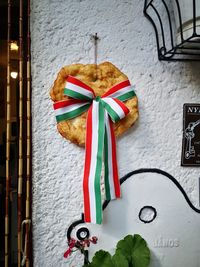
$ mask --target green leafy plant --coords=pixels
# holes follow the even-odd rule
[[[150,251],[145,240],[140,236],[140,235],[136,234],[134,236],[130,235],[128,235],[117,243],[115,254],[112,256],[109,252],[102,250],[97,251],[94,256],[91,262],[83,265],[83,267],[145,267],[149,266],[150,260]]]

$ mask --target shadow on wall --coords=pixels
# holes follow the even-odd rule
[[[193,81],[194,81],[195,85],[197,85],[198,90],[200,91],[200,62],[188,62],[187,64],[190,69],[191,69],[191,73]]]

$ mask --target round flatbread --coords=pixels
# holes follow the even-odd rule
[[[92,64],[74,64],[63,67],[58,74],[53,86],[50,91],[51,99],[55,102],[67,99],[69,98],[63,94],[64,90],[66,79],[69,75],[75,77],[86,84],[92,88],[97,96],[101,96],[116,84],[117,84],[128,79],[128,77],[124,74],[110,62],[105,62],[98,65]],[[77,117],[69,120],[59,122],[57,126],[59,133],[65,138],[78,145],[83,146],[85,145],[86,128],[86,124],[87,112],[86,112]],[[132,126],[138,117],[138,101],[136,96],[124,102],[130,111],[128,115],[123,119],[116,123],[114,123],[114,131],[116,136],[119,136]]]

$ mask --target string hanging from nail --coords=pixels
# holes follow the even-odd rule
[[[92,35],[91,38],[93,40],[94,44],[94,63],[96,67],[96,75],[95,79],[96,81],[98,76],[97,69],[97,64],[98,50],[98,41],[101,39],[99,38],[97,33],[94,34],[96,35]]]

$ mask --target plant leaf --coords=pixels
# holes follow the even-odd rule
[[[117,245],[117,248],[114,256],[112,258],[110,254],[110,253],[103,250],[100,250],[96,252],[93,258],[91,263],[87,265],[87,264],[82,267],[148,267],[148,266],[150,262],[150,251],[146,243],[146,241],[139,235],[137,234],[133,236],[131,235],[127,235],[124,239],[119,241]]]
[[[101,250],[100,250],[96,252],[92,260],[91,266],[94,267],[115,267],[112,262],[111,256],[109,252]]]
[[[149,265],[150,261],[150,251],[145,240],[139,235],[134,235],[133,240],[134,244],[134,248],[132,254],[132,265],[135,267],[147,267]]]
[[[118,242],[117,245],[116,253],[118,253],[123,254],[128,261],[130,263],[132,259],[132,254],[134,246],[133,240],[133,236],[131,235],[127,235],[126,237]]]
[[[112,261],[115,267],[129,267],[129,265],[128,261],[125,257],[125,256],[118,252],[117,253],[116,252],[112,258]]]
[[[127,235],[124,239],[119,241],[117,245],[117,249],[116,252],[124,255],[127,260],[128,260],[129,266],[134,267],[146,267],[149,265],[150,259],[150,251],[148,247],[147,246],[146,241],[139,235],[137,234],[133,236],[131,235]]]

